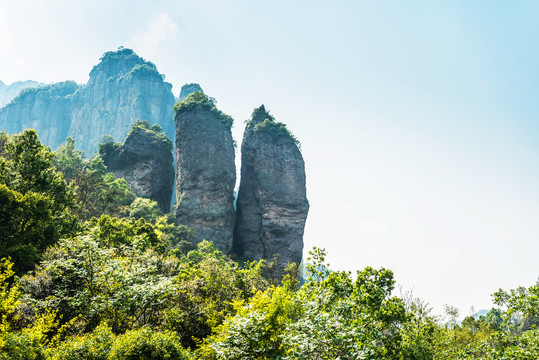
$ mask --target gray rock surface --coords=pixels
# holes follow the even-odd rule
[[[175,106],[177,179],[176,186],[178,197],[178,203],[176,207],[176,216],[178,223],[190,226],[196,233],[195,242],[199,242],[205,239],[213,242],[216,248],[228,255],[231,251],[235,214],[233,205],[234,201],[233,191],[236,179],[234,142],[230,130],[232,119],[217,110],[207,97],[200,92],[196,92],[180,103],[181,107]]]
[[[139,57],[130,49],[121,48],[116,51],[107,52],[102,57],[100,63],[92,69],[88,83],[80,87],[71,81],[38,88],[30,92],[26,91],[0,110],[0,128],[9,133],[15,133],[29,127],[36,129],[43,143],[55,150],[69,135],[75,139],[77,148],[83,150],[88,157],[97,151],[97,146],[103,135],[111,135],[116,139],[124,139],[135,120],[144,120],[159,124],[170,138],[174,138],[173,107],[175,100],[171,90],[172,85],[164,81],[164,77],[158,72],[154,64]],[[58,95],[58,88],[67,90]]]
[[[199,84],[194,83],[190,83],[188,84],[184,84],[181,88],[179,96],[179,101],[183,100],[189,95],[193,93],[198,91],[202,93],[204,93],[202,89]],[[172,202],[173,207],[176,203],[177,198],[176,187],[174,187],[173,191]],[[176,164],[175,166],[175,171],[176,169]]]
[[[158,203],[160,207],[165,213],[169,213],[172,192],[174,184],[174,172],[173,168],[172,143],[164,134],[153,131],[147,122],[139,122],[132,127],[123,145],[108,153],[102,154],[103,159],[108,171],[113,172],[116,177],[124,178],[135,194],[140,197],[150,198]]]
[[[284,124],[275,122],[272,116],[262,106],[254,110],[252,119],[247,124],[241,148],[242,158],[240,187],[236,204],[237,218],[234,237],[234,253],[251,260],[262,259],[273,260],[275,255],[279,255],[280,271],[290,262],[300,263],[302,259],[304,227],[309,207],[306,195],[306,182],[304,162],[296,139],[286,128]]]

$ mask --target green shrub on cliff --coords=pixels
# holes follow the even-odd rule
[[[61,82],[43,86],[23,89],[12,102],[19,98],[24,98],[30,96],[34,96],[37,94],[52,99],[57,99],[66,98],[76,92],[80,87],[75,81],[64,81],[66,82]]]
[[[147,133],[150,137],[155,139],[151,141],[156,144],[159,143],[166,148],[172,151],[173,147],[173,143],[162,130],[162,128],[157,124],[152,125],[146,120],[142,121],[138,119],[131,127],[127,137],[128,137],[135,132],[139,131],[143,131]]]
[[[290,140],[300,148],[300,143],[298,139],[291,133],[284,123],[279,122],[275,121],[274,117],[266,111],[264,105],[254,109],[252,115],[252,120],[247,121],[247,127],[253,127],[253,132],[258,132],[265,133],[276,139],[283,139]],[[258,118],[263,118],[263,121],[258,120],[256,121],[254,120]]]
[[[223,123],[229,128],[231,128],[233,124],[233,118],[230,116],[225,114],[221,111],[217,109],[215,105],[215,101],[200,91],[196,91],[174,105],[174,110],[176,114],[180,114],[184,112],[192,109],[196,106],[200,106],[204,109],[208,110],[212,113]]]
[[[292,141],[297,145],[299,145],[299,141],[287,128],[285,124],[280,122],[275,122],[272,118],[267,118],[262,122],[255,125],[253,130],[256,132],[263,132],[268,134],[273,137],[277,138],[281,138],[288,139]]]

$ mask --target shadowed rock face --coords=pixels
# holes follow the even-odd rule
[[[88,157],[97,151],[98,144],[103,135],[111,135],[117,139],[125,138],[132,124],[137,120],[145,120],[159,124],[170,138],[174,138],[173,110],[174,98],[171,90],[173,86],[165,81],[154,65],[136,55],[132,50],[122,48],[117,51],[108,52],[103,55],[99,64],[92,69],[88,83],[81,86],[71,81],[25,90],[10,103],[0,110],[0,130],[4,130],[8,133],[17,133],[26,128],[35,128],[43,144],[55,149],[69,136],[75,139],[77,148],[83,150]]]
[[[170,204],[174,181],[173,159],[172,152],[172,141],[159,136],[156,132],[142,126],[133,126],[123,145],[108,154],[104,154],[103,159],[108,171],[113,172],[116,177],[124,178],[133,191],[137,196],[149,198],[157,202],[162,210],[166,213],[170,211]]]
[[[231,252],[235,216],[233,204],[234,200],[233,192],[236,178],[234,145],[230,129],[232,119],[217,110],[204,94],[200,92],[195,92],[179,104],[191,104],[187,106],[175,107],[177,179],[176,183],[178,198],[178,203],[176,209],[176,216],[178,223],[190,226],[196,233],[195,242],[199,242],[205,239],[213,242],[216,248],[227,254]]]
[[[234,252],[249,259],[264,259],[273,260],[275,254],[279,255],[280,271],[290,262],[300,263],[302,259],[304,228],[309,206],[306,196],[306,182],[304,164],[296,139],[289,133],[284,124],[276,123],[262,106],[253,112],[253,119],[247,124],[242,144],[241,180],[236,204],[237,218],[235,229]]]

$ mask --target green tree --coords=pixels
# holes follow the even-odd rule
[[[65,180],[68,184],[81,173],[84,169],[83,152],[75,149],[75,141],[72,137],[68,137],[63,145],[58,148],[55,152],[52,164],[62,173]]]
[[[68,236],[75,233],[79,228],[77,220],[72,214],[74,204],[73,195],[65,183],[62,174],[58,172],[52,164],[54,154],[41,144],[34,130],[25,130],[19,134],[7,139],[5,146],[5,156],[0,157],[0,213],[2,220],[0,227],[0,256],[11,256],[15,264],[16,272],[28,271],[39,258],[46,247],[54,243],[62,236]]]
[[[177,259],[163,257],[150,250],[142,252],[122,245],[122,250],[100,246],[99,242],[91,234],[68,239],[63,239],[46,253],[42,266],[37,269],[34,275],[21,278],[21,285],[28,297],[25,305],[29,308],[35,307],[39,312],[49,308],[58,311],[64,323],[76,318],[77,326],[85,331],[91,331],[102,322],[107,323],[116,334],[145,325],[158,326],[164,321],[168,295],[175,290],[172,280],[176,272]]]
[[[77,206],[75,213],[80,220],[88,220],[93,217],[98,217],[103,214],[111,215],[119,217],[127,217],[129,213],[129,207],[135,198],[135,195],[123,178],[117,178],[111,173],[107,173],[106,168],[100,156],[95,156],[85,161],[82,169],[76,172],[70,186],[74,193]]]
[[[153,200],[144,198],[137,197],[130,205],[129,216],[136,219],[143,218],[148,221],[155,222],[163,214],[157,202]]]
[[[276,358],[299,359],[394,359],[401,358],[402,352],[400,328],[408,320],[402,300],[391,296],[394,282],[392,272],[384,269],[376,270],[369,267],[358,273],[354,282],[349,272],[330,272],[325,261],[325,251],[316,248],[311,254],[312,263],[306,267],[308,282],[297,291],[295,286],[297,282],[290,276],[284,276],[283,285],[255,295],[248,303],[241,303],[236,315],[230,317],[218,330],[217,335],[208,339],[204,347],[200,349],[207,357],[214,356],[220,359],[272,359]]]
[[[113,360],[158,360],[165,359],[178,360],[189,359],[188,353],[181,347],[177,335],[171,332],[162,333],[153,331],[147,328],[129,331],[117,338],[110,352],[108,359]]]

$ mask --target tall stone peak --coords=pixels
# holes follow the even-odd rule
[[[90,73],[90,78],[89,83],[102,80],[102,77],[109,78],[109,77],[116,78],[127,75],[135,69],[139,69],[143,68],[148,71],[154,73],[159,74],[154,64],[141,58],[131,49],[121,47],[116,51],[110,51],[103,54],[98,64],[94,66]]]
[[[305,168],[298,141],[283,123],[277,122],[262,105],[253,111],[251,120],[247,122],[241,149],[241,178],[236,207],[236,221],[234,237],[234,252],[240,256],[251,260],[260,259],[274,260],[274,256],[279,255],[279,265],[278,269],[282,271],[289,262],[300,263],[302,259],[304,227],[309,207],[306,195],[306,183]]]
[[[251,125],[255,125],[262,122],[266,119],[270,119],[274,120],[273,116],[271,116],[267,110],[266,111],[264,104],[259,107],[254,109],[252,115],[252,117],[250,121]]]
[[[170,210],[170,204],[174,183],[174,175],[172,151],[173,147],[172,141],[163,133],[159,125],[151,125],[146,121],[137,121],[131,128],[123,144],[114,143],[110,136],[108,141],[102,141],[99,151],[108,171],[113,172],[116,177],[124,178],[137,196],[151,199],[157,202],[162,210],[166,213]]]
[[[195,83],[190,83],[188,84],[184,84],[181,88],[179,96],[179,100],[183,100],[188,96],[193,93],[198,91],[199,92],[204,93],[204,92],[199,84]]]
[[[284,123],[278,122],[275,119],[266,109],[262,104],[259,108],[255,108],[252,114],[251,120],[247,122],[246,130],[249,130],[247,134],[258,134],[258,136],[268,136],[272,138],[274,142],[291,142],[291,149],[296,149],[298,153],[300,152],[299,148],[300,144],[296,137],[290,132]],[[244,138],[247,132],[244,134]]]
[[[132,49],[120,48],[118,50],[105,53],[98,64],[91,71],[88,83],[79,87],[73,83],[60,83],[34,89],[35,93],[18,97],[0,111],[0,128],[9,133],[19,132],[25,128],[35,128],[44,143],[54,149],[62,143],[69,136],[75,139],[78,148],[88,156],[96,152],[99,141],[106,133],[117,139],[122,139],[126,137],[132,124],[137,120],[143,119],[160,125],[170,139],[175,136],[172,108],[175,102],[171,84],[164,81],[164,76],[159,73],[154,64],[141,58]]]
[[[232,118],[218,110],[210,99],[201,92],[195,92],[175,105],[176,145],[176,155],[177,173],[176,188],[178,200],[176,207],[176,218],[178,223],[190,226],[196,232],[195,241],[199,242],[205,239],[213,242],[216,248],[227,254],[231,252],[235,218],[234,205],[234,189],[236,178],[234,142],[231,133]]]

